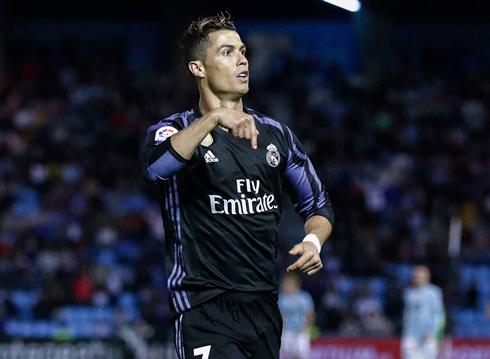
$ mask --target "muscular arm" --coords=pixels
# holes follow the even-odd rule
[[[299,269],[309,275],[313,274],[320,270],[323,266],[320,256],[316,247],[313,243],[305,241],[294,246],[288,253],[292,255],[300,255],[300,258],[294,263],[288,267],[287,271]],[[332,226],[329,220],[323,216],[319,215],[314,215],[307,220],[305,224],[305,230],[306,234],[313,234],[317,236],[321,245],[323,245],[332,232]]]
[[[241,138],[251,139],[252,148],[257,149],[257,138],[258,132],[255,127],[255,122],[253,116],[237,111],[224,108],[217,108],[202,117],[183,130],[171,137],[171,144],[175,151],[186,160],[189,160],[197,147],[211,130],[220,125],[230,130],[232,135]]]
[[[189,160],[197,147],[203,140],[217,125],[217,116],[212,111],[210,112],[194,122],[186,128],[172,136],[170,139],[173,149],[182,157],[187,160]]]
[[[305,224],[305,230],[306,234],[315,234],[319,240],[321,245],[323,245],[332,232],[332,226],[329,220],[322,216],[316,215],[310,217]]]
[[[307,235],[314,235],[312,241],[317,237],[320,245],[321,246],[331,234],[333,225],[334,217],[333,211],[328,194],[319,179],[299,140],[294,136],[290,130],[286,127],[286,132],[289,136],[289,154],[288,163],[285,174],[285,189],[289,194],[295,207],[297,213],[301,215],[305,221],[305,230]],[[288,271],[299,269],[306,274],[311,275],[317,272],[323,267],[317,246],[308,240],[312,238],[305,238],[306,240],[294,246],[289,252],[290,255],[297,255],[301,257],[286,269]]]

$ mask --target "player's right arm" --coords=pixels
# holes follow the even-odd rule
[[[193,122],[189,127],[173,136],[171,139],[172,147],[185,159],[190,159],[196,148],[211,130],[219,125],[230,130],[235,137],[251,139],[252,147],[257,148],[257,133],[253,116],[237,111],[224,108],[217,108],[202,117],[198,120]]]
[[[245,113],[224,108],[218,108],[211,111],[185,128],[178,118],[172,120],[164,121],[159,128],[152,129],[153,125],[148,132],[146,143],[142,154],[140,157],[140,162],[143,176],[147,182],[155,183],[159,180],[166,180],[170,178],[184,167],[191,158],[197,147],[202,141],[215,127],[219,125],[230,130],[231,134],[237,137],[242,138],[251,139],[252,147],[256,148],[258,131],[256,130],[254,120],[252,116]],[[158,142],[158,130],[164,127],[176,133],[170,137]]]

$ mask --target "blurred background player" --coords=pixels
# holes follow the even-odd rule
[[[404,290],[404,300],[405,306],[403,320],[403,329],[401,346],[402,356],[403,359],[436,359],[439,349],[439,340],[442,339],[442,333],[445,322],[444,306],[442,292],[438,286],[430,283],[430,270],[425,266],[417,266],[413,268],[412,277],[412,286]]]
[[[279,296],[279,305],[283,319],[283,326],[282,343],[280,357],[282,359],[306,359],[310,358],[310,329],[314,324],[315,314],[314,303],[310,293],[301,289],[301,279],[296,273],[286,273],[281,280],[281,290]]]

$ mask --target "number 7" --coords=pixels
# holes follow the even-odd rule
[[[205,346],[197,348],[194,349],[194,356],[202,355],[202,359],[208,359],[211,347],[211,345],[206,345],[208,346]]]

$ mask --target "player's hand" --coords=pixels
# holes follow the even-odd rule
[[[287,272],[298,269],[307,274],[311,275],[319,271],[323,266],[317,247],[311,242],[306,241],[295,245],[289,252],[290,255],[299,255],[300,257],[298,260],[287,268]]]
[[[213,110],[212,111],[214,116],[216,116],[216,124],[225,128],[229,129],[231,134],[236,137],[240,138],[251,139],[251,144],[254,149],[257,149],[257,137],[259,134],[258,130],[256,129],[254,117],[245,113],[229,109],[223,108],[218,108]]]

